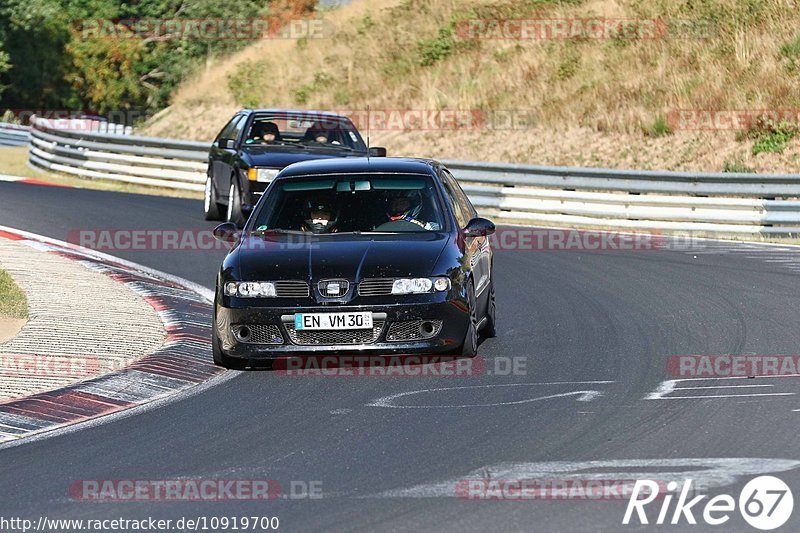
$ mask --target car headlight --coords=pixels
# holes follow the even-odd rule
[[[267,168],[249,168],[247,172],[248,179],[249,181],[264,182],[270,182],[276,177],[279,172],[279,169]]]
[[[427,293],[435,291],[443,292],[450,289],[450,279],[443,277],[438,278],[421,278],[399,279],[394,280],[392,288],[392,294],[408,294]]]
[[[227,282],[224,286],[224,292],[226,296],[251,297],[275,297],[276,293],[274,284],[270,282]]]

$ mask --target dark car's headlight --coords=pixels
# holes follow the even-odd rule
[[[237,282],[229,281],[224,284],[224,292],[226,296],[249,297],[276,297],[276,291],[274,283],[270,282]]]
[[[392,294],[412,294],[436,292],[442,292],[450,289],[450,280],[446,277],[437,277],[435,278],[407,278],[394,280],[392,288]]]
[[[249,181],[252,181],[266,183],[270,182],[276,177],[280,170],[272,168],[249,168],[247,171],[247,177]]]

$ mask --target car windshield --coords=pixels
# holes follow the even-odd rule
[[[247,133],[243,139],[246,146],[272,145],[293,146],[344,151],[366,151],[366,146],[352,123],[345,117],[318,114],[309,114],[292,115],[284,114],[256,114]]]
[[[376,232],[395,233],[440,231],[443,227],[443,217],[434,182],[430,176],[422,174],[396,175],[354,174],[285,179],[277,183],[272,189],[257,213],[253,227],[256,232],[286,231],[322,234],[361,232]]]

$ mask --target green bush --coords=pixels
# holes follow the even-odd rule
[[[228,76],[228,86],[232,94],[238,103],[247,108],[257,108],[262,106],[261,98],[262,88],[265,78],[262,73],[269,70],[266,62],[262,60],[260,61],[247,61],[239,65],[233,73]]]
[[[645,135],[649,137],[660,137],[672,134],[673,132],[666,119],[664,116],[658,116],[651,125],[645,128]]]
[[[431,39],[418,41],[419,60],[419,64],[423,66],[429,66],[451,55],[455,46],[455,41],[451,27],[439,28],[438,37]]]

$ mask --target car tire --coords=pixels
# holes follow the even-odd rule
[[[475,291],[473,283],[470,280],[467,290],[467,295],[469,322],[466,334],[460,351],[462,356],[467,357],[474,357],[477,355],[478,337],[478,326]]]
[[[204,190],[204,210],[205,220],[210,220],[217,221],[222,219],[221,213],[223,212],[223,207],[217,201],[217,195],[213,186],[213,182],[211,176],[208,176],[206,182]]]
[[[481,330],[481,335],[485,338],[492,338],[497,335],[496,328],[496,303],[495,292],[493,282],[490,282],[489,289],[484,326]]]
[[[239,227],[243,227],[245,223],[245,220],[242,209],[242,204],[241,193],[237,185],[235,180],[232,179],[229,191],[228,205],[227,210],[227,221],[235,223]]]

